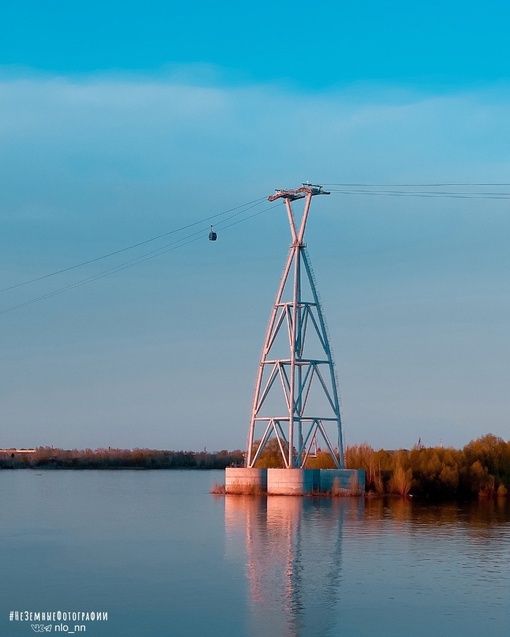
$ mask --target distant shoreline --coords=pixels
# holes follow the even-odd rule
[[[50,447],[40,447],[36,449],[0,449],[0,470],[30,469],[51,470],[61,470],[65,469],[74,470],[151,470],[191,469],[190,470],[224,469],[229,466],[242,466],[244,462],[244,453],[238,450],[230,452],[226,450],[215,452],[204,451],[200,452],[139,449],[129,450],[109,448],[105,449],[66,450]]]
[[[219,467],[181,467],[177,466],[173,467],[154,467],[132,466],[119,466],[115,467],[109,466],[93,466],[84,467],[62,466],[34,466],[12,467],[4,467],[0,467],[0,471],[15,471],[19,470],[44,471],[128,471],[126,470],[135,471],[198,471],[221,470],[225,468]]]
[[[345,467],[353,469],[363,469],[366,473],[366,491],[368,495],[397,495],[403,497],[412,496],[427,500],[468,500],[476,498],[507,498],[510,494],[510,443],[492,434],[488,434],[469,443],[461,450],[443,447],[425,447],[419,444],[412,449],[386,450],[375,450],[367,444],[349,446],[345,450]],[[41,447],[34,449],[0,449],[0,470],[30,469],[47,470],[222,470],[228,467],[243,467],[245,455],[242,450],[210,452],[177,451],[145,449],[103,449],[67,450],[50,447]],[[334,467],[332,455],[318,449],[314,455],[310,455],[306,464],[307,468],[325,469]],[[257,463],[258,467],[282,467],[282,457],[269,444]]]

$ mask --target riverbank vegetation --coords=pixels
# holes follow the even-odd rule
[[[419,498],[432,500],[484,498],[508,495],[510,484],[510,441],[506,442],[498,437],[490,434],[472,441],[461,450],[450,448],[417,446],[410,450],[400,450],[396,451],[376,450],[366,444],[349,447],[346,451],[346,467],[351,468],[360,468],[366,471],[366,490],[375,494],[393,494],[403,496],[412,495]]]
[[[505,442],[502,438],[489,434],[471,442],[462,449],[416,446],[410,450],[376,450],[366,443],[347,447],[345,451],[345,467],[351,469],[364,469],[366,473],[366,492],[376,495],[396,495],[404,497],[411,496],[432,500],[470,499],[474,497],[506,497],[510,490],[510,441]],[[258,467],[284,466],[276,444],[270,443],[258,462]],[[329,452],[319,451],[307,459],[306,468],[334,469],[335,465]]]

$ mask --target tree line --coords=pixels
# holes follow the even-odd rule
[[[507,497],[510,484],[510,441],[505,442],[502,438],[489,434],[468,443],[461,451],[453,448],[416,446],[410,450],[387,451],[383,450],[376,451],[367,444],[349,447],[346,451],[346,467],[351,468],[361,468],[366,470],[366,489],[376,494],[394,494],[402,496],[412,495],[424,499],[470,499],[474,497]]]
[[[376,450],[368,444],[348,446],[345,451],[345,467],[352,469],[364,469],[366,473],[366,492],[376,495],[386,495],[413,496],[428,500],[469,499],[476,497],[507,496],[510,488],[510,443],[492,434],[488,434],[469,443],[462,449],[416,446],[412,449],[386,450]],[[283,467],[283,459],[276,439],[271,439],[257,462],[256,467]],[[307,458],[305,468],[335,469],[335,463],[329,452],[319,450]]]
[[[223,469],[229,466],[242,466],[244,461],[244,455],[241,450],[232,451],[222,450],[218,452],[212,452],[173,451],[136,448],[132,450],[110,448],[104,449],[67,450],[50,447],[40,447],[31,453],[14,450],[5,450],[0,453],[0,469],[20,469],[24,468],[39,469],[193,469]]]

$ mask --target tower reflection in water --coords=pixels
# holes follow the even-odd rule
[[[248,584],[250,615],[248,633],[255,637],[271,635],[290,637],[303,637],[329,634],[336,624],[335,607],[340,600],[342,579],[342,539],[345,521],[350,517],[363,515],[364,499],[339,499],[269,496],[265,498],[232,495],[225,497],[225,515],[227,550],[235,558],[243,542]]]

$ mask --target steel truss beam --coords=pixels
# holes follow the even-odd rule
[[[275,438],[286,469],[304,467],[312,446],[320,436],[338,468],[344,467],[342,432],[337,381],[327,328],[304,238],[312,197],[321,194],[328,194],[319,186],[305,184],[296,190],[278,190],[268,201],[284,198],[292,237],[292,242],[268,325],[256,380],[248,439],[246,467],[254,467],[271,438]],[[298,199],[305,199],[303,213],[298,227],[291,203]],[[276,393],[286,409],[286,413],[271,414],[271,399]],[[283,358],[275,354],[276,342],[286,338],[290,353]],[[306,347],[313,341],[318,355],[310,356]],[[312,391],[320,404],[310,404]]]

